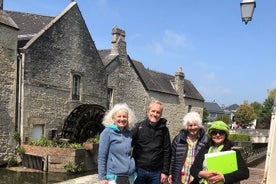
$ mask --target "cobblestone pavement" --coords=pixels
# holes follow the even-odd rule
[[[241,181],[240,183],[243,184],[262,184],[263,177],[264,175],[265,161],[264,161],[258,165],[257,166],[253,168],[249,168],[250,172],[250,176],[249,179]],[[99,175],[95,174],[94,175],[90,175],[77,178],[61,182],[57,183],[60,184],[99,184],[97,176]]]

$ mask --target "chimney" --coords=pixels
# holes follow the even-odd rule
[[[177,93],[181,96],[185,95],[184,94],[184,78],[185,76],[183,72],[182,67],[179,67],[179,68],[175,75],[175,89]]]
[[[113,26],[112,33],[112,41],[111,54],[117,55],[118,54],[123,55],[127,55],[126,48],[125,35],[126,35],[125,31],[121,29],[116,26],[114,28]]]

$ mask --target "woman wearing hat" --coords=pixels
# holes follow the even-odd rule
[[[231,150],[234,144],[228,139],[229,131],[229,126],[222,121],[214,121],[211,125],[208,130],[208,136],[211,138],[204,148],[203,147],[197,155],[193,164],[190,170],[191,174],[194,178],[193,184],[214,184],[219,182],[223,182],[225,184],[233,184],[242,180],[249,178],[249,170],[244,159],[243,158],[239,150],[235,150],[233,149],[236,153],[237,160],[238,170],[227,174],[223,174],[216,172],[211,171],[211,172],[207,171],[206,164],[204,160],[204,155],[207,153],[211,153]]]

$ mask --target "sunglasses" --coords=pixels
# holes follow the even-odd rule
[[[221,135],[225,135],[226,134],[225,131],[212,131],[211,134],[211,136],[217,135],[217,134]]]

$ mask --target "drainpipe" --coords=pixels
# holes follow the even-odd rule
[[[17,105],[16,103],[17,109],[16,108],[17,116],[17,127],[16,131],[20,134],[21,140],[21,141],[23,140],[22,137],[23,136],[21,132],[21,95],[22,79],[22,57],[23,57],[22,53],[18,52],[17,57],[17,69],[18,67],[17,76]]]

